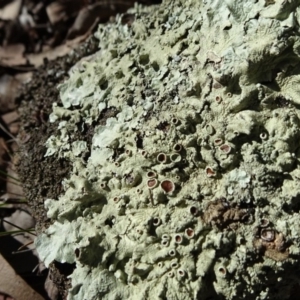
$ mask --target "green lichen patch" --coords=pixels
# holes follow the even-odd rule
[[[131,27],[122,25],[120,18],[114,25],[100,26],[97,35],[100,41],[100,51],[92,58],[74,67],[68,80],[59,86],[61,102],[54,105],[50,118],[59,131],[48,139],[46,156],[56,156],[72,162],[73,170],[63,182],[64,191],[58,199],[47,199],[48,216],[56,221],[36,241],[37,248],[46,265],[53,261],[76,263],[76,268],[71,276],[72,284],[68,299],[211,299],[287,299],[299,273],[300,233],[299,196],[298,192],[300,120],[298,84],[300,71],[299,38],[299,1],[290,2],[286,1],[165,1],[146,15],[139,6],[135,21]],[[95,128],[90,148],[83,138],[73,141],[76,133],[91,125]]]

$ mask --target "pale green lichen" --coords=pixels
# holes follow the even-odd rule
[[[47,266],[53,260],[77,264],[71,277],[72,287],[69,292],[69,299],[217,299],[218,295],[227,299],[286,299],[294,285],[298,282],[300,245],[300,193],[298,188],[300,176],[299,158],[300,118],[299,101],[300,47],[299,27],[300,17],[300,1],[229,0],[185,1],[164,1],[160,7],[149,8],[150,14],[145,14],[141,7],[136,7],[136,19],[131,26],[121,24],[121,17],[115,25],[100,26],[97,34],[101,48],[97,54],[75,67],[70,74],[70,79],[60,86],[62,104],[55,104],[50,120],[57,123],[58,135],[49,137],[46,154],[66,158],[73,162],[73,171],[63,183],[64,191],[58,200],[46,200],[48,216],[56,221],[36,240],[37,250]],[[70,143],[78,130],[84,131],[91,127],[95,129],[91,144],[81,140]]]

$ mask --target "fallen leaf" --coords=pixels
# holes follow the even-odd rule
[[[65,5],[59,2],[52,2],[46,7],[46,11],[49,19],[52,25],[53,25],[60,22],[64,20],[67,16],[65,9]]]
[[[49,48],[49,50],[45,51],[40,52],[42,53],[32,53],[27,55],[28,61],[29,59],[30,64],[34,65],[36,68],[40,66],[44,63],[44,59],[46,58],[49,60],[53,60],[58,57],[61,57],[69,53],[73,48],[65,44],[64,44],[51,49],[53,48]]]
[[[10,111],[16,107],[15,103],[15,99],[21,86],[21,83],[11,75],[2,75],[0,78],[0,113],[4,113]]]
[[[7,295],[0,292],[0,300],[14,300],[14,299]]]
[[[20,124],[19,119],[19,114],[16,112],[18,111],[13,111],[2,115],[1,117],[3,122],[4,122],[7,127],[9,131],[12,135],[16,136],[19,131]]]
[[[12,198],[23,198],[24,193],[23,192],[22,183],[18,180],[18,176],[14,169],[14,168],[11,163],[8,168],[6,170],[7,174],[6,191],[7,193],[12,195]]]
[[[16,136],[18,134],[21,124],[20,122],[14,122],[9,125],[9,130],[12,135]]]
[[[46,11],[49,19],[52,25],[54,25],[61,22],[64,22],[71,18],[76,16],[82,7],[86,4],[86,0],[59,0],[61,1],[56,1],[51,3],[46,7]]]
[[[8,149],[5,141],[1,136],[0,138],[0,170],[2,171],[4,170],[6,165],[5,156],[7,152]],[[0,174],[0,181],[1,185],[0,190],[4,184],[4,180],[1,178],[5,177]]]
[[[15,20],[18,16],[20,12],[22,1],[23,0],[13,0],[1,9],[0,10],[0,19],[5,20]]]
[[[2,119],[7,126],[8,126],[19,119],[19,115],[17,111],[13,111],[2,115]]]
[[[13,44],[4,46],[0,47],[0,63],[5,65],[8,66],[14,66],[23,65],[27,63],[27,61],[23,54],[24,54],[25,50],[25,46],[22,44]]]
[[[50,278],[50,274],[49,273],[45,282],[45,289],[48,295],[51,300],[56,300],[60,299],[58,289],[56,286]]]
[[[98,20],[97,13],[89,7],[86,7],[81,10],[78,14],[72,26],[69,30],[67,35],[67,39],[73,39],[88,32],[95,22],[95,20]]]
[[[67,35],[67,39],[73,39],[78,36],[84,34],[94,27],[94,23],[99,21],[104,22],[106,21],[113,15],[117,12],[120,13],[124,12],[133,5],[135,1],[100,1],[85,7],[79,12],[73,24],[69,30]]]
[[[91,23],[86,23],[87,29],[86,27],[83,33],[81,33],[81,30],[76,32],[73,32],[69,37],[68,35],[68,39],[66,42],[67,45],[72,45],[72,48],[74,48],[88,38],[91,34],[93,30],[97,25],[99,21],[99,18],[95,18],[97,19],[91,19],[94,21],[91,25]],[[71,38],[72,36],[72,40]]]
[[[0,276],[0,290],[1,292],[11,296],[16,300],[43,300],[44,298],[30,287],[13,269],[4,258],[0,253],[0,272],[3,276]]]

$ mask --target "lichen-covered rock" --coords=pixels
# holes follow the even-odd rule
[[[107,299],[217,299],[218,295],[227,299],[287,299],[300,274],[300,188],[299,140],[300,136],[300,1],[238,0],[178,0],[164,2],[161,6],[152,8],[147,15],[141,7],[136,7],[136,18],[131,26],[121,24],[121,17],[115,25],[101,26],[96,34],[100,41],[100,51],[89,60],[81,62],[70,72],[70,79],[59,86],[62,102],[54,105],[50,120],[57,123],[57,135],[48,138],[46,156],[53,155],[66,158],[73,162],[73,172],[63,182],[64,192],[59,199],[47,199],[46,204],[49,217],[56,221],[36,241],[37,250],[47,265],[54,260],[76,264],[68,299],[82,300]],[[91,148],[84,139],[69,143],[70,137],[90,127],[95,127]]]

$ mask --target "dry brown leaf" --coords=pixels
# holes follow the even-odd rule
[[[6,154],[8,149],[4,139],[1,136],[0,138],[0,168],[2,171],[5,167],[5,162],[3,158],[4,158],[5,154]],[[0,181],[3,181],[1,178]]]
[[[60,299],[58,290],[54,283],[53,282],[50,278],[50,274],[49,273],[45,282],[45,289],[48,295],[51,300],[56,300]]]
[[[13,111],[2,115],[2,120],[6,125],[7,126],[10,133],[15,136],[18,132],[20,127],[20,122],[18,122],[19,118],[19,116],[17,112],[15,111]]]
[[[86,1],[84,0],[63,0],[65,1],[59,0],[61,1],[56,1],[51,3],[46,7],[46,11],[51,24],[54,25],[61,22],[65,21],[72,17],[76,16],[82,7],[85,5]]]
[[[9,125],[9,130],[12,135],[15,136],[17,135],[21,126],[21,123],[19,122],[15,122]]]
[[[3,227],[6,232],[13,231],[18,229],[18,227],[27,230],[34,228],[35,224],[34,220],[30,213],[22,209],[16,209],[13,213],[8,216],[4,217],[4,220],[9,222],[10,223],[4,222],[3,223]],[[22,234],[14,236],[13,237],[20,241],[23,245],[33,240],[35,236],[33,234],[25,232],[23,237],[23,235]],[[34,250],[34,245],[31,245],[27,247]]]
[[[41,2],[38,2],[31,10],[31,11],[34,15],[38,15],[44,8],[45,4],[42,0]]]
[[[91,9],[87,7],[81,10],[78,14],[72,26],[69,30],[67,35],[67,39],[73,39],[90,31],[90,29],[95,23],[99,18],[97,17],[97,13],[96,13]]]
[[[67,35],[67,39],[73,39],[80,35],[84,34],[91,31],[99,20],[104,21],[108,20],[109,18],[117,12],[125,12],[129,7],[133,5],[135,1],[124,1],[99,1],[95,3],[85,7],[79,12],[73,24],[69,30]]]
[[[8,75],[4,75],[0,77],[0,113],[4,113],[11,110],[15,108],[15,99],[18,93],[18,91],[21,85],[20,81],[16,80],[13,76]]]
[[[17,153],[18,150],[19,152],[19,143],[18,145],[17,141],[13,141],[10,145],[11,152],[13,153]],[[18,157],[20,156],[16,155],[12,157],[12,164],[16,166],[19,160]]]
[[[46,7],[46,11],[51,24],[53,24],[53,25],[60,22],[64,20],[67,16],[65,9],[65,5],[59,2],[52,2]]]
[[[13,169],[8,167],[6,171],[9,177],[7,177],[6,190],[7,193],[12,195],[12,198],[22,198],[24,194],[23,191],[21,184],[22,184],[21,182],[13,179],[11,178],[15,178],[18,179],[18,175],[17,174]]]
[[[38,67],[42,65],[44,61],[45,57],[46,58],[49,60],[53,60],[58,57],[61,57],[69,53],[73,48],[65,44],[61,45],[52,49],[50,48],[49,50],[34,54],[34,53],[26,55],[30,63],[36,67]]]
[[[20,12],[22,1],[23,0],[13,0],[1,9],[0,10],[0,19],[5,20],[15,20],[18,16]]]
[[[16,300],[43,300],[44,298],[31,288],[21,277],[17,275],[13,269],[4,258],[0,253],[0,274],[3,274],[0,277],[0,290],[1,292],[11,296]]]
[[[0,63],[7,66],[12,66],[25,65],[27,62],[25,57],[24,56],[25,48],[24,44],[10,44],[12,45],[8,45],[0,47]]]
[[[91,24],[89,28],[86,28],[83,34],[78,34],[81,32],[78,32],[74,33],[74,37],[71,39],[70,37],[67,41],[66,44],[71,47],[74,48],[78,45],[86,40],[92,33],[93,29],[97,26],[99,19],[100,18],[93,19],[94,21],[95,22]]]
[[[19,119],[19,113],[18,115],[17,111],[13,111],[2,115],[2,119],[7,126],[8,126]]]
[[[7,295],[6,294],[0,293],[0,300],[14,300],[14,299]]]
[[[23,83],[27,83],[31,80],[32,76],[32,72],[22,72],[24,73],[20,73],[16,74],[14,78],[19,82],[23,84]]]
[[[75,38],[71,40],[66,41],[66,43],[54,48],[50,48],[49,46],[45,46],[43,51],[41,53],[33,54],[28,54],[27,57],[30,63],[36,67],[38,67],[42,65],[45,58],[49,60],[53,60],[58,57],[61,57],[67,54],[90,36],[90,32],[91,28],[97,24],[97,20],[92,26],[89,31],[88,31],[82,35],[78,36]],[[49,49],[47,50],[44,49]]]

